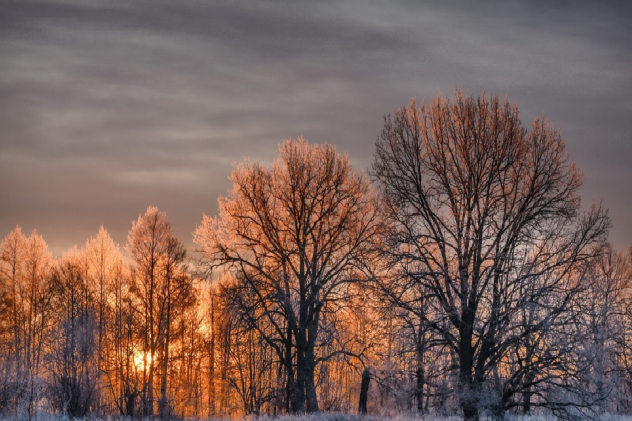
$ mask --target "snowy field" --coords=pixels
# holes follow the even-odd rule
[[[274,418],[260,417],[259,420],[266,421],[278,420],[279,421],[462,421],[462,417],[458,416],[426,415],[426,416],[402,415],[391,417],[369,415],[362,417],[357,415],[336,413],[320,413],[320,414],[301,416],[303,417],[289,416],[285,416]],[[505,421],[556,421],[556,418],[552,416],[524,416],[506,415]],[[601,421],[632,421],[632,416],[605,415]],[[481,421],[487,421],[486,417],[481,417]]]
[[[354,414],[332,413],[321,413],[317,414],[300,416],[291,416],[291,415],[276,417],[260,416],[262,417],[247,417],[240,421],[351,421],[462,421],[462,418],[458,416],[444,416],[434,415],[420,416],[402,415],[391,417],[369,415],[362,417]],[[556,418],[552,416],[524,416],[506,415],[506,421],[556,421]],[[67,416],[60,415],[40,414],[37,419],[39,421],[70,421]],[[610,415],[605,415],[600,419],[603,421],[632,421],[632,416]],[[102,418],[86,417],[85,421],[132,421],[132,419],[126,418]],[[195,421],[233,421],[233,420],[218,418],[211,418],[207,419],[195,419]],[[0,417],[0,421],[6,421],[13,420],[16,418],[4,417]],[[481,421],[492,421],[484,418],[482,416]]]

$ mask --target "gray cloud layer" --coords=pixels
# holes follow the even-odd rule
[[[411,97],[430,100],[439,90],[450,95],[456,85],[477,95],[484,89],[490,94],[506,96],[519,105],[525,125],[544,112],[562,132],[572,159],[585,171],[584,203],[603,198],[615,221],[611,239],[620,248],[632,242],[631,158],[632,86],[632,5],[628,2],[556,2],[382,2],[341,2],[71,1],[4,1],[0,8],[0,230],[2,237],[18,223],[27,231],[37,227],[57,254],[76,243],[81,244],[103,224],[123,244],[133,219],[151,204],[169,212],[177,234],[190,245],[192,232],[204,213],[215,214],[218,196],[226,192],[232,163],[244,159],[271,161],[277,154],[277,143],[300,134],[315,143],[330,142],[349,154],[357,168],[369,167],[382,116],[407,103]]]

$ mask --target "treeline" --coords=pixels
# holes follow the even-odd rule
[[[198,248],[189,252],[173,234],[167,215],[152,206],[132,224],[125,247],[115,244],[103,226],[85,245],[53,258],[44,240],[34,232],[28,237],[17,226],[0,244],[0,413],[31,420],[43,412],[60,412],[70,416],[203,417],[336,411],[392,414],[402,412],[460,414],[469,421],[486,414],[501,420],[506,413],[552,413],[563,418],[599,418],[604,412],[632,414],[632,250],[618,251],[607,244],[608,214],[599,204],[582,213],[580,201],[581,174],[569,160],[559,133],[545,120],[535,120],[530,129],[523,128],[516,106],[495,98],[465,96],[457,91],[454,99],[439,97],[418,107],[415,101],[386,117],[369,174],[353,170],[348,157],[329,145],[311,145],[303,139],[282,143],[279,156],[271,167],[249,162],[235,166],[231,177],[233,189],[219,200],[219,215],[204,218],[193,236]]]

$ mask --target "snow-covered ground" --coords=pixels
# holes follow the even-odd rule
[[[233,420],[217,418],[205,419],[197,419],[194,421],[305,421],[462,421],[462,417],[456,416],[428,415],[424,416],[402,415],[391,417],[368,415],[362,417],[354,414],[332,413],[319,413],[310,415],[298,416],[286,415],[274,418],[266,416],[258,417],[247,417],[242,420]],[[556,418],[552,416],[524,416],[506,415],[506,421],[556,421]],[[63,415],[39,414],[36,421],[70,421],[68,417]],[[632,416],[610,415],[604,415],[600,421],[632,421]],[[119,418],[103,418],[87,417],[85,421],[132,421],[131,419]],[[4,421],[15,420],[15,418],[0,416],[0,421]],[[484,417],[481,421],[486,421]]]
[[[392,417],[388,417],[368,415],[363,417],[351,414],[331,413],[318,413],[320,414],[307,415],[299,417],[293,416],[283,416],[275,418],[260,417],[258,420],[263,421],[353,421],[462,421],[462,417],[458,416],[428,415],[424,416],[404,415],[400,415]],[[506,415],[506,421],[556,421],[557,419],[552,416],[540,416],[536,415],[530,416],[524,416]],[[632,416],[604,415],[601,421],[632,421]]]

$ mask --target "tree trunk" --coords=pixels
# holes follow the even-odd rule
[[[305,349],[304,340],[298,339],[305,334],[299,331],[297,338],[297,355],[296,378],[296,382],[294,386],[292,412],[298,414],[304,414],[305,410],[305,390],[307,374],[306,372],[305,353]]]
[[[478,390],[476,382],[472,375],[473,365],[473,350],[471,346],[471,335],[462,334],[461,347],[459,354],[460,364],[460,381],[461,391],[460,402],[463,413],[464,421],[479,421]]]
[[[528,386],[523,394],[523,414],[528,415],[531,413],[531,400],[533,392],[532,393],[531,386]],[[533,377],[529,372],[526,377],[528,382],[531,382]]]
[[[313,345],[308,345],[306,356],[306,371],[305,386],[306,408],[306,412],[309,413],[319,412],[318,398],[317,397],[315,382],[315,362],[314,349]]]
[[[170,324],[171,309],[170,296],[167,303],[166,319],[164,352],[162,366],[161,395],[159,405],[159,414],[161,419],[168,419],[168,405],[167,392],[168,370],[169,366]]]
[[[360,391],[359,406],[358,410],[359,414],[367,414],[367,407],[368,393],[370,382],[370,373],[368,369],[369,368],[365,368],[362,374],[361,388]]]
[[[417,364],[416,373],[416,380],[415,397],[416,401],[417,411],[420,415],[424,415],[424,392],[425,378],[424,355],[424,339],[423,335],[420,331],[417,336],[416,353]]]
[[[305,405],[305,409],[307,413],[319,412],[318,398],[317,397],[315,382],[315,368],[316,364],[315,359],[315,340],[317,336],[318,326],[318,315],[314,314],[313,319],[303,331],[301,342],[304,350],[303,373],[304,373],[303,382]]]
[[[424,415],[424,395],[425,375],[425,371],[423,366],[418,366],[416,372],[416,382],[415,395],[416,401],[417,411],[420,415]]]
[[[209,388],[208,417],[210,418],[216,414],[216,410],[215,401],[216,397],[215,390],[215,362],[216,342],[215,344],[216,336],[215,311],[214,294],[211,291],[210,297],[211,301],[210,312],[211,337],[210,340],[209,363]]]
[[[461,405],[463,413],[463,417],[465,421],[479,421],[479,413],[477,404],[471,399],[466,398],[462,399]]]
[[[145,402],[145,411],[144,415],[147,417],[154,417],[154,406],[153,408],[154,400],[154,354],[153,349],[150,355],[149,368],[148,384],[147,385],[148,389],[147,398]]]

